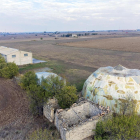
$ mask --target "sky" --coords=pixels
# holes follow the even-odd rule
[[[0,0],[0,32],[35,32],[48,31],[46,32],[53,31],[81,31],[102,30],[111,30],[134,29],[140,29],[140,0]]]

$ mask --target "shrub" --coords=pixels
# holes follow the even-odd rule
[[[102,121],[99,121],[96,126],[96,131],[95,129],[96,134],[94,138],[95,140],[110,139],[119,139],[123,140],[128,139],[140,139],[140,117],[135,113],[136,109],[136,102],[131,96],[131,94],[128,94],[128,96],[123,98],[122,102],[119,102],[120,109],[121,111],[119,115],[117,114],[116,114],[110,118],[107,118]]]
[[[132,98],[134,97],[130,96],[133,94],[129,93],[128,93],[127,97],[123,97],[123,100],[119,102],[118,103],[120,107],[120,111],[122,111],[120,113],[124,115],[131,114],[135,114],[133,113],[137,112],[137,108],[136,107],[137,101]]]
[[[57,100],[58,98],[58,103],[60,106],[60,107],[64,108],[62,109],[69,108],[75,101],[76,103],[76,101],[78,98],[76,94],[76,87],[74,86],[64,86],[59,94],[56,95]]]
[[[5,78],[10,78],[10,79],[14,77],[14,76],[18,74],[19,70],[18,66],[14,63],[8,63],[6,64],[1,64],[1,68],[2,68],[0,71],[0,75]]]
[[[45,95],[48,97],[52,97],[60,93],[62,89],[65,85],[64,80],[60,79],[60,77],[58,76],[54,77],[56,76],[50,76],[46,78],[47,79],[42,78],[41,86],[45,89]]]
[[[43,107],[43,105],[46,101],[47,103],[48,98],[56,97],[58,99],[58,103],[62,108],[66,108],[71,106],[77,99],[78,98],[76,94],[76,88],[73,86],[66,86],[65,82],[58,76],[50,76],[45,79],[42,77],[40,84],[37,83],[39,83],[38,79],[39,80],[34,72],[28,72],[24,74],[25,75],[21,78],[21,82],[20,84],[23,89],[27,90],[28,95],[30,102],[30,108],[33,114],[36,115],[42,115]]]
[[[5,58],[4,60],[4,56],[3,58],[1,54],[0,57],[0,65],[2,63],[6,63]]]
[[[60,79],[60,77],[56,76],[58,77],[51,76],[45,79],[42,79],[41,85],[44,90],[45,88],[45,95],[46,99],[50,97],[54,97],[53,96],[57,98],[58,102],[59,105],[63,108],[67,108],[71,106],[77,99],[78,98],[76,94],[76,87],[74,86],[66,86],[64,80]]]
[[[104,121],[100,122],[97,123],[95,133],[96,131],[96,134],[94,138],[95,140],[112,139],[118,139],[122,140],[129,139],[140,139],[140,117],[138,115],[132,114],[134,115],[118,115],[111,118],[113,119],[108,119]]]
[[[47,99],[47,97],[45,97],[44,90],[42,87],[36,84],[30,84],[28,87],[27,95],[28,95],[30,103],[30,109],[33,115],[39,115],[39,116],[43,114],[43,105],[44,103]]]
[[[36,130],[32,133],[31,133],[27,139],[28,140],[58,140],[59,138],[59,133],[57,131],[53,132],[49,130],[45,129],[44,130],[40,129],[37,129],[39,130]]]
[[[38,81],[38,79],[35,73],[36,72],[30,71],[28,73],[27,71],[21,79],[20,84],[23,89],[27,90],[28,89],[29,91],[29,86],[32,85],[37,85]]]
[[[10,79],[17,75],[19,72],[19,68],[18,67],[14,62],[10,63],[6,63],[5,59],[3,59],[5,58],[0,55],[0,76],[6,78],[10,78]]]

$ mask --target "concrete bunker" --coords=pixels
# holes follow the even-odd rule
[[[62,140],[81,140],[91,136],[95,134],[96,133],[92,130],[96,128],[96,124],[99,120],[101,116],[107,115],[109,112],[109,110],[108,109],[97,105],[90,101],[84,99],[78,103],[73,104],[70,109],[64,109],[66,110],[60,109],[58,109],[55,114],[55,125],[60,133]]]

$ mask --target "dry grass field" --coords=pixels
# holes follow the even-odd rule
[[[140,37],[124,37],[120,38],[114,38],[100,39],[92,40],[86,41],[88,40],[77,42],[70,42],[61,44],[59,45],[70,46],[78,47],[89,48],[94,48],[98,49],[111,50],[123,51],[132,52],[140,52]]]
[[[75,69],[78,69],[87,70],[91,72],[100,67],[107,66],[115,66],[119,64],[126,66],[124,67],[133,68],[139,68],[140,70],[140,64],[139,60],[140,56],[139,51],[140,53],[140,36],[133,37],[126,36],[128,37],[116,36],[110,36],[100,35],[102,36],[98,36],[87,38],[79,38],[75,39],[69,38],[62,38],[58,39],[50,38],[45,38],[42,40],[38,39],[40,38],[35,39],[3,40],[0,41],[0,45],[11,47],[19,49],[33,52],[34,57],[40,58],[46,60],[56,60],[66,64],[68,66],[75,67]]]

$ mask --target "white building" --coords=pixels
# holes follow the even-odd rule
[[[74,38],[75,38],[79,37],[75,34],[72,34],[73,39]]]
[[[30,64],[32,63],[32,53],[30,52],[21,51],[17,49],[7,47],[1,46],[0,47],[0,54],[5,58],[6,62],[13,62],[17,64],[15,65],[19,65]]]

